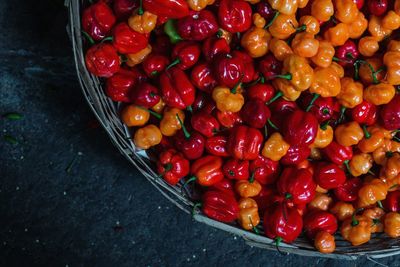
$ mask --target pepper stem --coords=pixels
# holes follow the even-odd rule
[[[162,119],[162,115],[159,114],[154,111],[151,110],[141,106],[137,106],[138,108],[144,110],[148,112],[155,117],[160,120]]]
[[[223,35],[223,31],[220,29],[219,29],[216,35],[218,37],[216,38],[221,38]]]
[[[292,198],[292,194],[288,193],[285,193],[285,199],[289,199]]]
[[[113,37],[112,36],[108,36],[110,37],[107,37],[103,39],[102,39],[101,43],[107,42],[108,41],[112,42],[113,41]]]
[[[396,137],[398,136],[393,136],[392,140],[395,140],[396,142],[400,142],[400,138]]]
[[[306,112],[309,112],[311,108],[312,108],[314,103],[320,96],[320,95],[315,93],[314,92],[313,97],[310,103],[306,109]]]
[[[275,75],[268,77],[268,79],[280,78],[288,80],[291,80],[292,78],[292,74],[288,73],[287,74]]]
[[[189,178],[182,186],[181,191],[183,191],[186,187],[187,185],[197,180],[197,177],[195,176],[193,176]]]
[[[143,15],[144,13],[143,6],[143,2],[144,1],[140,0],[139,3],[138,15]]]
[[[344,161],[344,164],[348,172],[351,174],[351,169],[349,164],[349,160],[345,160],[347,161]]]
[[[280,253],[282,255],[287,255],[283,253],[279,248],[280,245],[283,240],[283,238],[281,237],[276,237],[274,241],[276,248],[279,254]]]
[[[82,31],[83,36],[84,36],[91,45],[94,45],[95,43],[94,39],[86,32],[84,31]]]
[[[252,230],[258,235],[261,233],[259,231],[253,223],[250,214],[248,217],[250,222],[252,226]]]
[[[347,108],[343,106],[342,106],[340,110],[339,123],[340,123],[344,120],[345,114],[345,112]]]
[[[265,104],[269,105],[277,100],[284,95],[283,94],[280,90],[279,92],[275,94],[276,95]]]
[[[237,92],[237,90],[242,84],[242,82],[240,81],[231,89],[231,93],[234,94],[238,93]]]
[[[193,113],[193,109],[191,105],[190,105],[186,107],[186,110],[190,112],[191,113]]]
[[[330,120],[328,120],[326,121],[320,125],[320,128],[325,131],[327,128],[330,122]]]
[[[384,209],[382,202],[379,200],[377,202],[378,207],[382,209]]]
[[[178,58],[176,59],[170,64],[166,67],[166,70],[168,70],[173,67],[181,63],[181,60]]]
[[[170,163],[168,163],[164,165],[165,172],[170,171],[172,169],[173,165]]]
[[[387,158],[389,158],[393,157],[393,154],[395,154],[391,151],[387,151],[385,154],[386,159]]]
[[[153,71],[153,73],[152,71],[150,75],[152,76],[156,76],[159,72],[157,71]]]
[[[367,139],[371,138],[371,135],[367,129],[367,127],[368,126],[364,125],[362,126],[365,137]]]
[[[280,12],[278,11],[276,11],[273,18],[271,20],[264,28],[264,29],[268,29],[274,22],[280,14]]]
[[[191,137],[190,133],[189,133],[184,125],[183,121],[181,119],[177,113],[176,116],[176,117],[178,121],[182,128],[185,138],[188,139]]]
[[[352,216],[352,220],[351,225],[353,227],[357,226],[359,223],[359,222],[355,217],[355,212]]]
[[[267,121],[270,126],[277,131],[279,131],[279,129],[269,118]]]
[[[252,172],[252,173],[249,179],[249,183],[254,183],[255,179],[255,172]]]
[[[193,207],[191,212],[192,218],[196,213],[196,209],[200,208],[202,207],[202,203],[200,202],[196,203],[193,205]]]
[[[164,26],[164,32],[168,35],[170,40],[172,44],[175,44],[182,40],[183,40],[181,36],[178,33],[176,29],[174,23],[176,22],[172,19],[171,19],[167,21]]]
[[[368,62],[364,60],[358,59],[360,60],[355,61],[354,65],[355,71],[355,75],[354,73],[355,79],[356,80],[360,79],[359,78],[359,65],[362,64],[367,65],[371,72],[371,74],[373,81],[374,84],[378,84],[379,82],[376,75],[378,73],[383,70],[381,70],[375,71],[374,67]]]
[[[300,26],[301,27],[296,28],[296,32],[302,32],[306,30],[307,28],[308,27],[304,24]]]

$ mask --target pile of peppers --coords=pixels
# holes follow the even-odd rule
[[[85,58],[88,71],[103,80],[106,94],[114,101],[122,103],[121,120],[131,129],[134,143],[138,149],[145,150],[156,157],[158,177],[173,186],[192,187],[197,193],[195,211],[221,222],[236,224],[247,230],[274,239],[277,245],[281,242],[292,243],[301,234],[306,235],[321,254],[335,252],[335,235],[339,234],[354,246],[368,243],[372,234],[382,232],[393,239],[400,236],[400,0],[324,0],[100,0],[85,7],[82,16],[83,37],[87,48]]]

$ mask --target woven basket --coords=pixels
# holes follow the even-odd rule
[[[69,9],[69,23],[67,30],[71,38],[78,77],[84,95],[88,103],[98,120],[104,128],[112,141],[119,150],[147,179],[150,183],[156,187],[164,196],[189,215],[193,209],[194,203],[190,198],[191,192],[181,190],[182,185],[172,186],[159,179],[154,171],[154,164],[145,152],[136,149],[128,129],[121,121],[119,115],[119,105],[107,97],[103,89],[101,81],[87,71],[84,60],[83,38],[81,32],[81,6],[89,1],[81,0],[66,0],[65,4]],[[355,247],[343,240],[341,236],[336,236],[336,251],[332,254],[321,254],[314,249],[309,240],[302,236],[290,245],[282,243],[278,249],[282,252],[291,253],[306,256],[316,256],[340,259],[354,260],[361,256],[365,256],[371,259],[381,258],[400,254],[400,239],[392,239],[383,234],[373,235],[373,237],[369,243]],[[277,250],[274,241],[264,236],[262,228],[260,226],[260,235],[241,229],[235,224],[227,224],[215,221],[208,218],[201,214],[199,210],[193,216],[195,220],[242,237],[249,245],[270,250]]]

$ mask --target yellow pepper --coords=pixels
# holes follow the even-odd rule
[[[281,134],[278,132],[274,132],[268,139],[265,143],[264,146],[262,150],[262,155],[265,157],[270,159],[274,161],[279,161],[287,152],[290,146],[283,138]]]
[[[383,62],[381,58],[379,57],[372,57],[374,58],[369,58],[365,60],[365,63],[361,64],[359,67],[359,75],[362,82],[366,86],[371,84],[376,83],[384,78],[385,74],[385,71],[378,71],[383,69]]]
[[[324,125],[320,127],[319,126],[317,133],[314,143],[312,145],[313,148],[324,148],[328,146],[333,140],[333,128],[329,125]]]
[[[361,55],[362,54],[364,56],[369,57],[373,56],[379,49],[379,43],[376,39],[375,37],[369,36],[365,36],[360,39],[358,45],[358,49]]]
[[[304,15],[306,16],[302,16],[299,20],[299,24],[302,25],[306,26],[305,32],[309,33],[313,35],[317,35],[319,33],[320,29],[320,25],[318,20],[314,17],[309,15]]]
[[[359,190],[358,194],[359,198],[358,206],[362,208],[365,207],[372,205],[376,203],[385,199],[388,191],[388,188],[386,184],[380,179],[374,179],[369,182],[365,183]]]
[[[283,14],[288,15],[295,15],[296,12],[298,7],[298,0],[268,0],[268,2],[271,6],[274,9],[278,11]]]
[[[388,12],[382,20],[382,27],[386,29],[393,30],[397,30],[400,26],[400,15],[396,14],[393,10],[389,10]]]
[[[330,210],[331,213],[334,214],[339,221],[343,221],[349,218],[351,218],[355,211],[355,209],[351,203],[344,202],[340,201],[339,201],[334,204],[334,205]]]
[[[350,242],[353,246],[357,246],[365,243],[369,241],[371,237],[371,229],[372,223],[370,219],[365,216],[354,216],[351,218],[349,218],[345,220],[342,224],[341,229],[341,234],[344,239]]]
[[[357,18],[352,22],[348,24],[349,34],[349,38],[355,39],[359,39],[364,33],[365,31],[368,27],[368,20],[367,20],[362,12],[358,12]]]
[[[384,220],[384,232],[389,236],[393,238],[397,238],[400,237],[400,214],[396,212],[390,212],[386,214]]]
[[[351,175],[357,177],[368,173],[371,168],[373,164],[373,160],[372,155],[364,153],[360,153],[362,154],[357,154],[353,156],[349,163],[350,171]]]
[[[244,98],[242,94],[238,92],[236,87],[231,90],[229,88],[221,86],[217,86],[219,87],[215,87],[212,93],[212,97],[213,99],[216,103],[217,109],[222,112],[239,112],[244,104]]]
[[[171,108],[167,107],[164,111],[162,120],[160,122],[160,129],[162,134],[166,136],[174,136],[178,130],[179,130],[183,127],[182,126],[177,117],[179,116],[180,120],[183,122],[185,119],[185,115],[183,111],[179,109],[175,108]]]
[[[268,51],[268,43],[271,38],[271,37],[268,31],[262,28],[254,27],[251,28],[251,29],[246,32],[243,36],[241,40],[241,44],[242,46],[248,53],[252,58],[256,58],[264,56]]]
[[[390,52],[386,52],[383,58],[383,61],[387,69],[387,74],[386,78],[388,83],[394,85],[400,85],[400,52],[394,51],[388,51]]]
[[[335,26],[328,29],[324,34],[324,36],[325,40],[329,41],[333,46],[340,46],[344,44],[349,38],[350,36],[348,24],[340,23]]]
[[[288,38],[294,33],[296,32],[296,28],[298,27],[298,23],[295,16],[293,15],[287,15],[280,13],[273,22],[268,29],[272,36],[276,38],[284,40]]]
[[[263,17],[258,13],[254,13],[252,18],[253,20],[253,25],[258,28],[264,28],[266,24],[266,21],[264,17]]]
[[[384,28],[382,25],[382,18],[378,17],[374,15],[371,15],[369,19],[368,29],[371,35],[377,39],[377,41],[382,41],[385,37],[390,35],[392,32],[392,30]]]
[[[362,103],[363,99],[363,85],[359,82],[354,81],[351,77],[345,77],[340,80],[341,84],[341,90],[337,97],[338,100],[341,105],[347,108],[353,108],[358,105]]]
[[[151,32],[155,29],[157,22],[157,15],[151,13],[147,11],[143,12],[145,13],[141,14],[132,15],[128,20],[128,25],[135,31],[139,33],[146,34]]]
[[[333,46],[329,42],[325,41],[320,41],[319,43],[319,47],[317,53],[317,54],[312,57],[311,56],[311,61],[316,65],[320,67],[325,68],[330,66],[332,62],[332,58],[333,58],[335,54],[335,50]]]
[[[294,54],[291,54],[286,57],[283,63],[283,70],[291,75],[290,83],[291,82],[297,91],[302,91],[307,90],[311,85],[313,81],[314,73],[313,69],[305,58]]]
[[[367,87],[364,92],[364,99],[369,102],[375,105],[381,105],[389,103],[393,98],[395,95],[396,91],[393,85],[384,83],[380,83],[378,84],[374,84]]]
[[[362,153],[370,153],[374,151],[384,144],[385,135],[383,131],[377,131],[371,132],[369,128],[365,129],[365,125],[364,127],[365,137],[362,139],[358,145],[358,147]]]
[[[256,180],[238,180],[235,184],[235,189],[239,196],[243,197],[244,198],[252,197],[256,196],[261,192],[262,188],[261,184]]]
[[[272,53],[279,61],[283,61],[288,55],[293,54],[293,52],[290,46],[283,40],[278,39],[276,38],[272,38],[269,43],[269,49]]]
[[[370,219],[372,223],[371,229],[371,233],[383,232],[383,225],[381,221],[381,219],[385,213],[384,210],[378,207],[372,207],[374,208],[369,208],[363,211],[362,215]]]
[[[128,105],[122,110],[121,115],[122,120],[128,127],[141,126],[145,125],[148,121],[150,117],[150,113],[144,109],[138,107],[134,105]]]
[[[341,88],[340,79],[335,70],[336,69],[330,68],[331,67],[325,68],[318,67],[314,69],[314,79],[311,85],[310,90],[311,93],[315,93],[320,95],[323,97],[333,97],[337,96],[340,92]]]
[[[344,76],[344,68],[342,66],[335,62],[332,62],[330,66],[328,67],[335,71],[339,78],[343,78]]]
[[[260,222],[260,219],[258,211],[258,206],[256,201],[250,198],[243,198],[239,200],[239,210],[240,208],[238,219],[239,223],[242,227],[243,229],[250,230],[254,229]]]
[[[141,128],[137,129],[134,135],[134,136],[133,140],[136,147],[140,149],[148,149],[153,146],[157,145],[161,142],[162,138],[162,135],[160,129],[156,126],[151,124]]]
[[[280,78],[277,78],[272,81],[273,86],[283,94],[283,98],[286,100],[290,101],[294,101],[298,99],[300,97],[301,93],[301,91],[298,91],[289,80],[284,79]]]
[[[199,11],[205,8],[209,5],[213,4],[216,1],[214,0],[186,0],[187,4],[189,5],[190,9],[195,11]]]
[[[319,46],[319,41],[315,39],[313,34],[306,32],[300,32],[302,33],[297,33],[292,41],[291,45],[294,53],[301,57],[305,57],[307,58],[315,56],[317,54]]]
[[[148,44],[147,47],[134,54],[127,54],[127,60],[126,64],[131,67],[132,67],[139,64],[143,62],[152,51],[152,48],[150,44]]]
[[[353,121],[351,122],[347,122],[349,123],[339,125],[335,130],[335,135],[336,141],[340,144],[344,146],[350,146],[358,144],[364,136],[364,134],[363,130],[357,122]]]

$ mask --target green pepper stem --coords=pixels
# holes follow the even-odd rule
[[[143,6],[143,2],[144,1],[140,0],[139,3],[138,15],[143,15],[144,13]]]
[[[173,67],[181,63],[181,60],[178,58],[176,59],[166,67],[166,70],[168,70]]]
[[[162,115],[159,114],[154,111],[151,110],[141,106],[137,106],[138,108],[144,110],[148,112],[155,117],[160,120],[162,119]]]
[[[327,128],[331,121],[329,120],[326,121],[320,125],[320,128],[325,131],[326,129],[327,131]]]
[[[280,78],[288,80],[291,80],[292,78],[292,74],[288,73],[287,74],[275,75],[268,77],[268,79]]]
[[[265,83],[265,79],[261,73],[258,78],[254,81],[250,83],[244,85],[244,87],[249,88],[247,87],[251,87],[258,84],[259,83],[263,84]]]
[[[339,123],[340,123],[344,120],[345,116],[345,112],[347,108],[343,106],[342,106],[340,110]]]
[[[367,139],[371,138],[371,134],[369,133],[366,125],[364,125],[362,126],[365,137]]]
[[[277,131],[279,131],[279,129],[269,118],[267,121],[270,126]]]
[[[152,72],[151,72],[150,76],[154,76],[158,75],[159,72],[158,71],[154,71]]]
[[[396,137],[398,136],[393,136],[393,138],[391,138],[397,142],[400,142],[400,138]]]
[[[218,37],[216,38],[221,38],[223,35],[223,30],[221,29],[219,29],[216,35]]]
[[[254,183],[255,179],[255,172],[252,172],[252,173],[249,179],[249,183]]]
[[[183,40],[181,36],[178,33],[176,29],[174,23],[175,25],[175,20],[171,19],[167,21],[164,26],[164,32],[169,36],[171,43],[175,44],[182,40]]]
[[[289,199],[292,198],[292,194],[288,193],[285,193],[285,199]]]
[[[107,37],[101,40],[101,44],[102,43],[109,41],[112,42],[113,41],[113,37],[112,36],[108,36],[110,37]]]
[[[197,180],[197,177],[195,176],[191,176],[182,186],[181,191],[183,191],[186,187],[187,185]]]
[[[231,89],[231,93],[234,94],[238,93],[237,92],[237,90],[242,84],[242,82],[240,81]]]
[[[193,109],[191,105],[190,105],[186,107],[186,110],[191,113],[193,113]]]
[[[376,176],[376,174],[370,170],[368,170],[368,174],[375,176]]]
[[[349,164],[349,160],[345,160],[347,161],[344,161],[344,164],[348,172],[351,174],[351,169]]]
[[[185,138],[188,139],[191,137],[190,133],[188,132],[183,122],[179,116],[180,115],[176,114],[176,117],[178,121],[182,128]]]
[[[193,205],[192,212],[191,211],[192,218],[196,213],[196,209],[197,209],[202,207],[202,203],[200,202],[196,203]]]
[[[381,70],[375,71],[374,67],[368,62],[364,60],[358,59],[360,60],[358,60],[354,62],[355,74],[355,80],[358,80],[359,78],[359,65],[362,64],[367,65],[371,72],[371,74],[373,81],[374,84],[378,84],[379,82],[376,75],[378,73],[383,70]]]
[[[273,18],[271,20],[264,28],[264,29],[268,29],[274,22],[280,14],[280,12],[278,11],[276,11]]]
[[[296,28],[296,32],[302,32],[306,30],[307,28],[308,27],[304,24],[300,26],[301,27]]]
[[[314,92],[313,97],[310,103],[306,109],[306,112],[309,112],[311,108],[312,108],[314,103],[320,96],[320,95],[315,93]]]
[[[84,31],[82,31],[83,36],[85,37],[90,44],[90,45],[94,45],[95,43],[94,39],[86,32]]]
[[[352,59],[354,59],[354,57],[352,53],[348,52],[347,54],[346,52],[346,57]]]
[[[287,255],[286,254],[282,252],[279,248],[280,245],[283,240],[283,238],[278,236],[278,237],[275,238],[273,242],[274,242],[277,250],[279,254],[283,255]]]
[[[269,105],[277,100],[284,95],[283,94],[280,90],[279,92],[275,94],[276,95],[265,104]]]
[[[382,202],[379,200],[377,202],[378,207],[382,209],[384,209]]]
[[[352,220],[351,225],[353,227],[357,226],[359,223],[359,222],[355,217],[355,212],[352,216]]]
[[[168,163],[163,166],[165,170],[166,171],[170,171],[172,169],[173,165],[170,163]]]
[[[385,157],[388,158],[389,158],[393,157],[394,153],[392,151],[388,151],[385,153]]]

